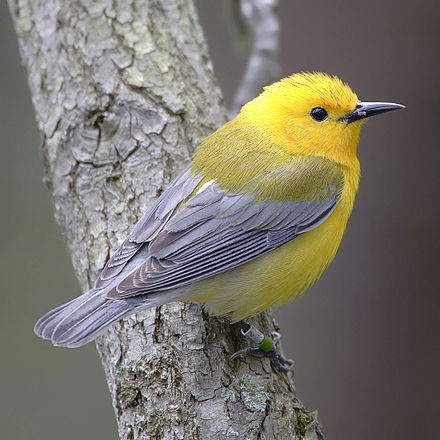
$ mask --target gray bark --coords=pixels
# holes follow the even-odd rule
[[[67,241],[82,288],[88,289],[111,253],[129,232],[131,227],[177,172],[186,165],[196,144],[225,121],[225,112],[192,2],[180,0],[9,0],[41,133],[46,182],[52,194],[56,218]],[[230,355],[247,343],[222,320],[208,317],[201,306],[174,303],[129,317],[116,325],[99,338],[97,345],[105,371],[122,439],[257,439],[322,438],[315,415],[307,413],[296,396],[293,384],[287,375],[273,372],[268,360],[252,359],[229,361]],[[268,313],[255,319],[254,324],[267,333],[276,327]]]

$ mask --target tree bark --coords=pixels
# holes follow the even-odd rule
[[[194,145],[225,122],[225,112],[192,0],[9,0],[41,133],[46,182],[52,194],[56,218],[66,239],[82,289],[88,289],[112,252],[129,232],[131,227],[179,170],[188,164]],[[131,316],[119,322],[98,339],[97,345],[105,371],[122,439],[259,439],[322,438],[315,414],[307,413],[296,396],[293,384],[287,375],[273,371],[268,360],[252,359],[229,361],[229,356],[247,343],[222,320],[208,317],[201,306],[174,303]],[[267,312],[252,322],[268,334],[277,326]]]

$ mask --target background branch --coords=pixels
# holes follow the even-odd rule
[[[56,218],[67,241],[74,266],[83,289],[88,289],[107,259],[146,208],[164,189],[172,176],[187,164],[194,146],[204,137],[225,121],[224,110],[192,2],[173,0],[94,1],[56,0],[9,0],[43,141],[42,147],[47,185],[52,193]],[[175,303],[126,318],[98,339],[98,348],[106,374],[118,423],[120,437],[126,439],[164,439],[281,438],[321,438],[315,415],[307,413],[296,397],[292,383],[286,375],[273,373],[268,360],[228,361],[230,354],[242,347],[243,339],[221,321],[209,318],[199,306]],[[264,314],[254,321],[265,332],[273,331],[275,325],[270,315]]]
[[[279,37],[280,27],[278,19],[276,15],[276,9],[278,5],[278,0],[234,0],[235,6],[234,11],[238,15],[237,19],[244,24],[245,32],[251,35],[252,42],[252,46],[250,54],[243,77],[236,92],[230,112],[230,118],[234,117],[239,111],[244,104],[259,94],[265,85],[268,85],[279,78],[281,70],[279,60]]]

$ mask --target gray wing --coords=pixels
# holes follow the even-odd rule
[[[145,243],[150,241],[160,232],[179,204],[181,202],[190,195],[201,181],[202,177],[191,177],[189,168],[182,172],[171,182],[169,186],[153,204],[138,222],[130,234],[108,261],[105,266],[95,284],[94,289],[101,289],[108,286],[121,272],[127,264],[144,245]]]
[[[169,213],[162,217],[164,224],[151,233],[148,219],[143,224],[139,223],[133,232],[137,231],[137,235],[150,240],[148,244],[148,258],[116,286],[107,293],[107,298],[125,298],[137,295],[178,288],[198,280],[209,277],[245,263],[280,246],[301,234],[315,228],[328,218],[336,204],[338,197],[336,193],[320,203],[316,201],[298,202],[289,201],[281,202],[268,201],[256,202],[251,194],[228,194],[213,180],[207,184],[177,213]],[[143,234],[143,228],[147,230],[148,234]]]

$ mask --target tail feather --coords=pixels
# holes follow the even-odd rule
[[[69,347],[79,347],[93,340],[103,332],[116,321],[126,315],[136,311],[136,305],[139,305],[140,301],[133,302],[134,298],[129,301],[111,300],[107,299],[103,291],[92,289],[79,297],[49,312],[40,319],[36,324],[34,330],[37,335],[45,339],[51,340],[54,345]]]
[[[56,308],[46,314],[36,323],[34,330],[37,335],[52,342],[55,346],[79,347],[95,339],[116,321],[130,314],[152,307],[161,305],[179,299],[185,294],[184,290],[179,291],[163,292],[137,296],[125,299],[110,299],[105,296],[111,285],[103,289],[93,289],[63,305]]]
[[[44,315],[43,317],[39,319],[34,328],[34,332],[39,336],[45,339],[50,339],[55,327],[58,323],[57,317],[61,316],[66,309],[76,300],[74,299],[60,306],[55,308]]]

